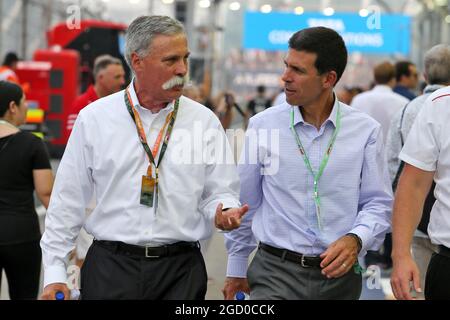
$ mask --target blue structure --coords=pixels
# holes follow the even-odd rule
[[[289,13],[279,13],[275,12],[267,14],[247,11],[245,14],[243,46],[244,49],[259,49],[271,51],[286,51],[288,40],[292,34],[300,29],[317,26],[324,26],[332,28],[341,34],[345,41],[349,52],[356,52],[378,54],[397,54],[408,55],[410,50],[411,28],[411,17],[397,14],[384,14],[373,12],[366,17],[362,17],[356,13],[337,13],[331,16],[326,16],[320,13],[307,13],[300,15]]]

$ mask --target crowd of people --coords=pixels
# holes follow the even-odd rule
[[[228,261],[223,293],[225,299],[234,299],[238,291],[248,293],[251,299],[359,299],[362,291],[363,265],[379,264],[392,271],[391,283],[396,299],[450,299],[450,202],[450,141],[447,123],[450,116],[450,45],[441,44],[429,49],[424,58],[424,77],[427,83],[422,93],[415,96],[419,75],[415,65],[407,61],[379,63],[373,70],[374,86],[368,91],[355,87],[335,90],[347,66],[347,47],[337,31],[324,27],[301,29],[290,37],[284,58],[283,91],[275,97],[266,97],[266,87],[258,85],[254,96],[242,111],[233,92],[223,91],[210,100],[203,87],[187,82],[189,52],[186,32],[181,22],[166,16],[141,16],[131,23],[126,34],[125,59],[134,77],[125,88],[125,72],[121,60],[108,55],[98,56],[93,67],[94,84],[74,102],[72,113],[73,129],[54,181],[48,154],[41,139],[20,129],[26,118],[26,96],[17,79],[12,79],[17,55],[7,55],[0,80],[0,272],[5,269],[12,299],[55,299],[59,293],[70,299],[67,271],[69,260],[73,258],[81,269],[81,299],[204,299],[207,288],[207,272],[201,249],[217,229],[224,232]],[[230,128],[237,113],[244,119],[246,133],[237,167],[224,129]],[[33,199],[33,190],[47,210],[44,233],[41,237]],[[41,261],[44,268],[44,290],[38,294]],[[255,249],[256,253],[249,265],[249,256]]]

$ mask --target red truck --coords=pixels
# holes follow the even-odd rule
[[[85,20],[80,22],[80,29],[69,29],[64,22],[55,26],[47,32],[48,49],[41,49],[36,51],[33,56],[33,60],[19,63],[17,73],[21,83],[25,85],[29,110],[25,129],[41,134],[45,132],[45,141],[49,143],[49,149],[52,156],[58,158],[62,156],[74,121],[71,110],[74,99],[93,82],[92,73],[93,62],[98,55],[108,54],[121,59],[127,71],[127,79],[130,73],[124,59],[124,37],[127,26],[123,24],[93,20]]]

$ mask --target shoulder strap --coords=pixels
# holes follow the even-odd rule
[[[403,161],[400,161],[400,164],[397,170],[397,172],[394,179],[392,183],[392,188],[394,193],[397,187],[398,181],[405,164]],[[400,122],[399,130],[401,143],[402,148],[404,145],[404,138],[402,132],[403,121],[405,112],[407,107],[408,107],[409,103],[407,103],[404,107],[402,111]]]
[[[404,161],[401,161],[398,169],[394,179],[392,183],[392,188],[395,193],[397,187],[400,176],[404,167],[405,163]]]
[[[402,132],[403,121],[405,112],[407,107],[408,107],[409,103],[407,103],[404,107],[402,111],[400,122],[399,130],[400,134],[401,145],[403,148],[404,142],[404,138]]]

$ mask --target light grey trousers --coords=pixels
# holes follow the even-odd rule
[[[329,279],[322,275],[320,268],[305,268],[300,265],[290,261],[284,260],[259,248],[247,271],[247,277],[251,291],[250,296],[250,300],[356,300],[360,298],[362,287],[362,277],[351,269],[348,273],[341,277],[336,279]]]

